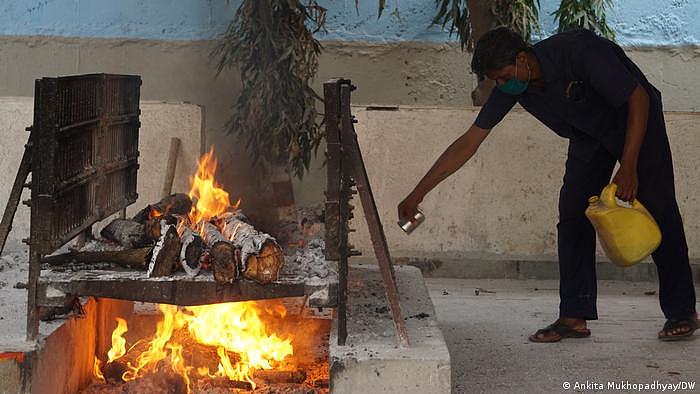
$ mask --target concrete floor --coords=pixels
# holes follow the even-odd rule
[[[666,343],[656,340],[656,334],[664,322],[656,294],[648,295],[644,293],[658,290],[656,283],[599,281],[598,310],[600,320],[588,322],[593,336],[585,339],[566,339],[558,343],[549,344],[529,343],[527,337],[530,333],[554,321],[558,314],[558,282],[550,280],[508,280],[427,278],[426,282],[452,359],[452,380],[454,393],[509,393],[612,392],[608,387],[608,381],[619,385],[617,392],[640,392],[633,384],[676,384],[676,392],[700,392],[700,332],[688,341]],[[697,383],[693,390],[687,387],[684,391],[682,382]],[[657,387],[642,392],[662,392],[662,387]],[[480,291],[478,297],[474,291],[477,287],[491,292]],[[673,387],[665,387],[666,391],[673,391]],[[570,385],[568,390],[563,389],[566,384]]]

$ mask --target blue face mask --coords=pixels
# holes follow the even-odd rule
[[[497,88],[504,93],[513,95],[517,95],[521,94],[527,90],[530,81],[531,75],[531,71],[528,64],[528,77],[527,81],[521,81],[516,79],[517,73],[517,60],[515,66],[515,73],[514,77],[502,84],[498,85],[497,84]]]

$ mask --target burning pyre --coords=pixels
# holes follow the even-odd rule
[[[270,372],[286,374],[287,378],[300,384],[306,380],[306,372],[298,372],[292,343],[295,338],[290,334],[278,335],[271,329],[286,317],[286,310],[281,302],[239,302],[185,307],[163,304],[157,305],[161,316],[155,327],[155,335],[129,343],[125,337],[129,330],[126,319],[118,318],[111,337],[112,345],[105,360],[95,358],[94,375],[98,381],[119,385],[156,376],[170,376],[169,380],[162,384],[179,386],[182,392],[193,393],[202,381],[228,388],[255,389],[262,376],[271,376]],[[241,201],[231,202],[228,194],[215,180],[216,160],[211,149],[199,160],[197,172],[191,179],[191,188],[188,194],[192,206],[187,214],[168,224],[166,216],[172,207],[150,206],[146,211],[148,222],[157,223],[155,231],[160,233],[160,239],[153,249],[153,261],[162,242],[167,242],[167,232],[176,229],[178,239],[182,239],[184,245],[194,235],[202,238],[209,248],[202,260],[209,260],[217,282],[236,280],[238,275],[220,277],[223,271],[217,272],[215,251],[216,241],[210,241],[213,232],[221,235],[225,241],[232,241],[246,231],[246,226],[252,227],[235,214]],[[237,259],[245,261],[265,258],[264,247],[256,255],[244,249],[236,251]],[[264,273],[254,271],[255,279],[265,278]],[[184,246],[181,265],[185,266]],[[257,264],[249,263],[248,268]]]

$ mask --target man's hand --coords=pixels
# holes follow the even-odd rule
[[[616,196],[623,201],[630,202],[636,198],[638,185],[638,180],[637,169],[631,166],[622,164],[613,179],[613,181],[617,186]]]
[[[422,201],[422,197],[415,195],[415,192],[411,192],[398,206],[398,214],[399,220],[406,217],[410,218],[412,223],[414,221],[413,216],[417,209],[417,205]]]

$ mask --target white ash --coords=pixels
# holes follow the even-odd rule
[[[312,293],[309,297],[309,305],[321,305],[328,304],[330,298],[329,289],[326,287]]]
[[[80,248],[76,248],[77,244],[75,239],[61,247],[52,253],[44,257],[47,257],[73,252],[95,252],[118,251],[128,250],[126,248],[113,241],[102,239],[98,239],[90,238]],[[42,269],[49,269],[62,272],[90,269],[104,270],[105,269],[113,269],[116,264],[105,262],[93,262],[89,263],[76,261],[56,266],[52,266],[45,263],[42,264]]]
[[[125,250],[127,249],[115,242],[108,241],[103,239],[91,239],[85,243],[84,247],[79,250],[82,251],[116,251]]]
[[[80,247],[76,247],[77,245],[76,239],[70,241],[59,248],[52,253],[45,256],[46,257],[67,253],[72,251],[85,252],[119,251],[127,249],[113,241],[102,239],[97,239],[91,238],[86,241],[85,244]]]
[[[331,281],[337,280],[337,273],[334,266],[325,259],[325,243],[323,239],[318,238],[310,240],[303,248],[298,248],[293,256],[285,256],[285,263],[282,268],[280,276],[287,278],[298,278],[308,282],[318,282],[325,283]]]

